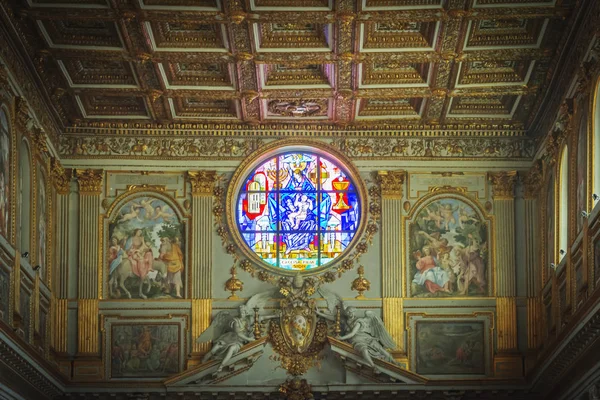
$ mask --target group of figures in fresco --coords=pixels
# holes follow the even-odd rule
[[[420,210],[410,228],[410,252],[412,259],[410,271],[411,293],[414,297],[466,296],[488,296],[488,229],[486,224],[472,206],[460,199],[447,197],[430,202]]]
[[[107,252],[108,282],[110,298],[155,298],[168,297],[183,298],[184,292],[185,248],[183,242],[183,228],[177,215],[171,207],[161,199],[146,196],[127,201],[120,209],[114,221],[109,224],[110,245]]]
[[[417,373],[424,374],[442,374],[446,375],[461,374],[485,374],[485,356],[484,323],[480,321],[469,322],[465,321],[450,322],[430,321],[417,321],[416,326],[416,359]]]
[[[111,347],[111,376],[115,378],[164,376],[179,372],[180,366],[179,335],[179,324],[150,324],[146,325],[114,324],[112,328],[111,336],[112,340]]]

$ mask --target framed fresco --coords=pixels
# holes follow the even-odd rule
[[[442,314],[434,315],[407,313],[409,337],[409,360],[412,371],[427,377],[442,379],[471,379],[475,376],[487,376],[491,375],[492,351],[492,321],[493,315],[490,311],[468,315],[446,315]]]
[[[105,356],[106,376],[112,379],[161,380],[168,376],[179,373],[183,370],[187,345],[187,316],[153,317],[155,318],[106,316],[103,323],[105,331]]]
[[[135,299],[164,299],[185,297],[187,254],[184,224],[172,201],[164,196],[146,193],[127,197],[121,201],[117,201],[105,228],[106,238],[104,265],[107,273],[108,297],[112,299],[130,298]]]
[[[461,195],[447,193],[431,197],[415,208],[415,212],[405,220],[408,242],[405,251],[406,291],[409,297],[427,298],[440,297],[488,297],[493,286],[490,282],[491,276],[490,231],[490,222],[484,215],[481,209],[469,199]]]
[[[0,235],[9,240],[10,215],[11,211],[11,188],[12,180],[10,155],[11,143],[9,128],[8,117],[4,109],[0,108]]]

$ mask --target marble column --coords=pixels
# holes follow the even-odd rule
[[[402,260],[402,208],[403,186],[406,175],[405,171],[379,171],[377,177],[378,182],[380,186],[382,199],[381,209],[382,265],[382,279],[383,317],[384,323],[397,345],[395,356],[401,362],[406,356],[405,340],[404,336],[403,293]]]
[[[99,224],[100,200],[102,190],[103,170],[77,170],[76,175],[79,186],[80,209],[79,234],[78,317],[78,353],[82,355],[96,355],[99,350],[99,311],[98,307],[99,291],[99,273],[100,269],[99,260],[99,245],[101,241],[101,228]]]
[[[57,159],[53,157],[50,160],[50,178],[56,194],[55,199],[55,206],[54,233],[55,237],[54,244],[54,262],[52,293],[50,313],[51,317],[50,340],[53,350],[59,354],[67,354],[67,324],[68,284],[69,276],[68,272],[69,222],[69,198],[71,174],[65,170]]]
[[[192,208],[191,237],[193,245],[191,249],[191,274],[192,284],[191,288],[192,306],[192,331],[193,347],[192,352],[196,355],[204,353],[208,350],[209,343],[195,343],[195,339],[209,326],[212,306],[212,242],[213,228],[212,217],[214,184],[217,178],[216,171],[189,171],[186,177],[191,186],[192,200]]]

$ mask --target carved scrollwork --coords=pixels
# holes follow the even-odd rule
[[[501,171],[503,172],[492,173],[488,173],[488,176],[492,184],[493,188],[493,195],[494,199],[514,199],[514,188],[517,176],[516,171]]]
[[[79,185],[79,189],[80,193],[89,193],[87,194],[101,193],[102,189],[103,170],[97,170],[91,169],[81,170],[77,169],[76,172],[76,177]]]

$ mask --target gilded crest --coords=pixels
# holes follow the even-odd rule
[[[309,346],[313,339],[316,327],[317,316],[314,310],[315,304],[311,298],[308,302],[288,301],[287,299],[282,301],[281,326],[284,339],[287,345],[293,349],[298,353],[303,353]]]

